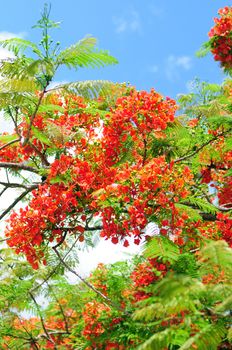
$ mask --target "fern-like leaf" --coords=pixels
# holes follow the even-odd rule
[[[153,237],[151,241],[147,243],[146,248],[145,246],[144,256],[148,258],[152,258],[161,257],[169,261],[175,261],[178,259],[179,253],[179,248],[170,240],[167,237],[161,236],[157,237]]]
[[[225,327],[219,324],[206,324],[204,328],[203,328],[193,336],[186,341],[179,349],[180,350],[188,350],[196,348],[196,349],[205,350],[216,350],[226,332]]]
[[[38,87],[34,79],[12,79],[10,80],[2,80],[0,83],[0,90],[1,92],[16,93],[25,92],[29,92],[33,93]]]
[[[106,51],[102,50],[96,50],[96,41],[95,37],[87,36],[75,44],[68,48],[64,50],[58,55],[57,60],[57,65],[65,65],[69,68],[86,67],[96,68],[97,67],[103,67],[107,65],[114,64],[118,63],[118,61]]]
[[[171,334],[173,331],[173,329],[172,328],[168,328],[163,331],[155,334],[151,337],[144,343],[138,347],[138,350],[162,350],[168,346],[170,342]]]
[[[211,44],[209,40],[207,43],[206,41],[196,53],[196,56],[202,58],[200,57],[205,57],[210,51]]]
[[[41,52],[36,44],[30,41],[20,38],[19,38],[15,37],[17,38],[12,38],[5,40],[0,41],[0,46],[7,49],[17,55],[20,53],[22,54],[29,48],[40,57],[43,57],[42,52]]]
[[[218,211],[216,207],[212,204],[201,198],[197,197],[187,197],[181,204],[192,206],[194,208],[198,208],[202,211],[206,213],[210,213],[214,214]]]
[[[179,212],[182,213],[186,213],[192,221],[195,221],[202,220],[202,218],[198,212],[198,211],[186,205],[178,203],[175,204],[175,205]]]
[[[112,95],[112,89],[113,89],[115,85],[116,84],[110,81],[98,80],[88,80],[86,81],[81,81],[59,85],[52,89],[51,90],[62,90],[62,89],[68,92],[74,93],[87,99],[91,99],[99,97],[99,95],[101,95],[105,97]]]
[[[200,251],[199,260],[200,264],[201,262],[200,272],[204,275],[207,273],[211,273],[215,274],[215,266],[218,270],[220,274],[221,271],[230,281],[230,279],[232,275],[232,250],[231,250],[226,242],[222,240],[218,240],[220,241],[213,241],[209,244],[208,244]]]

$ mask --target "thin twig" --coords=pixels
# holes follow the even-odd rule
[[[54,341],[53,340],[50,336],[46,328],[44,320],[41,312],[40,307],[35,298],[33,294],[29,291],[28,293],[33,301],[35,305],[39,315],[42,326],[43,329],[45,334],[46,334],[48,340],[55,345]],[[55,349],[57,348],[55,347],[54,347]]]
[[[19,108],[17,107],[15,107],[15,110],[16,114],[15,119],[12,112],[9,106],[8,108],[8,112],[14,124],[15,128],[15,130],[17,134],[18,135],[20,140],[21,140],[21,136],[19,131],[18,128],[18,123],[17,125],[18,120],[18,116]]]
[[[7,187],[6,187],[0,192],[0,196],[2,196],[2,195],[7,189]]]
[[[22,143],[22,146],[24,146],[28,143],[30,136],[32,126],[37,113],[40,106],[43,98],[46,92],[46,89],[49,84],[49,82],[47,82],[47,83],[40,95],[38,102],[36,106],[35,110],[30,119],[30,121],[25,138]]]
[[[58,247],[64,242],[67,235],[68,231],[65,231],[64,235],[63,236],[59,242],[54,246],[51,248],[56,249]]]
[[[208,145],[214,141],[216,141],[219,137],[223,136],[231,131],[232,131],[232,129],[228,129],[228,130],[221,133],[204,143],[194,151],[193,152],[189,154],[179,158],[175,160],[174,159],[174,163],[177,163],[192,157],[195,155],[201,150]]]
[[[147,155],[147,142],[145,138],[143,140],[144,145],[144,149],[143,158],[142,165],[144,166],[146,161]]]
[[[40,151],[36,146],[31,143],[28,144],[34,149],[35,153],[39,156],[41,160],[43,165],[48,166],[50,166],[50,164],[47,159],[45,155],[41,152]]]
[[[35,291],[48,281],[53,275],[56,271],[62,264],[60,260],[60,262],[55,267],[41,283],[32,289],[31,288],[31,292],[34,292]],[[65,253],[64,259],[66,259],[66,258],[72,250],[73,248],[76,244],[79,238],[80,237],[77,237],[66,254]]]
[[[101,292],[94,287],[93,285],[80,275],[67,264],[61,256],[57,249],[53,247],[53,249],[61,262],[67,269],[81,280],[86,286],[92,290],[97,294],[103,299],[107,302],[106,303],[112,306],[117,310],[125,312],[125,310],[120,306],[114,303],[111,299],[106,296]]]
[[[3,145],[0,147],[0,151],[13,144],[20,141],[20,138],[19,138],[12,140],[8,142],[8,143]]]
[[[53,295],[56,301],[59,306],[60,310],[64,320],[66,333],[70,334],[69,329],[67,318],[65,314],[62,306],[56,296],[51,286],[47,283],[46,283],[48,287]]]
[[[29,192],[31,192],[32,189],[30,189],[32,188],[28,189],[25,191],[18,197],[16,199],[8,208],[4,210],[2,214],[0,216],[0,220],[4,218],[16,204],[20,202]]]

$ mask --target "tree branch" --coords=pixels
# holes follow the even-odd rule
[[[56,301],[59,306],[59,308],[61,312],[62,316],[64,320],[66,333],[69,334],[70,334],[69,329],[67,318],[64,312],[64,310],[62,306],[56,296],[51,286],[47,283],[46,283],[48,287],[53,295]]]
[[[40,151],[36,146],[31,143],[28,144],[34,149],[35,153],[39,156],[41,160],[43,165],[48,166],[50,166],[50,164],[47,159],[45,155],[41,152]]]
[[[46,92],[46,89],[49,84],[49,82],[47,82],[43,90],[40,95],[38,102],[35,108],[35,110],[30,119],[30,120],[27,132],[25,137],[22,143],[22,146],[24,146],[28,143],[30,136],[32,125],[37,113],[40,106],[43,98]]]
[[[98,295],[103,299],[104,299],[106,303],[110,305],[116,309],[120,311],[125,312],[125,310],[120,306],[114,303],[111,299],[106,296],[101,292],[98,290],[90,283],[84,278],[80,275],[67,264],[61,256],[57,249],[53,247],[53,249],[61,262],[67,269],[81,280],[84,284]]]
[[[37,173],[39,173],[38,169],[34,168],[30,166],[28,166],[23,163],[19,163],[5,162],[0,162],[0,168],[9,168],[19,170],[23,170],[35,173],[39,174]]]
[[[143,140],[144,145],[144,149],[143,158],[142,165],[144,166],[146,161],[147,155],[147,142],[145,138]]]
[[[54,268],[41,283],[32,289],[31,288],[31,292],[33,292],[39,288],[44,284],[47,283],[47,282],[56,271],[61,265],[62,265],[61,260]],[[68,251],[65,255],[63,259],[65,259],[69,254],[72,250],[73,248],[76,244],[79,238],[80,237],[77,237]]]
[[[223,136],[231,131],[232,131],[232,129],[229,129],[221,133],[204,143],[194,151],[193,152],[189,154],[179,158],[175,160],[174,159],[174,163],[177,163],[192,157],[195,155],[201,150],[208,145],[214,141],[216,141],[219,137]]]
[[[7,189],[7,187],[6,187],[0,192],[0,196],[2,196],[2,195]]]
[[[54,344],[54,349],[57,349],[53,340],[50,336],[46,328],[42,314],[40,310],[39,304],[37,302],[33,294],[30,291],[28,292],[35,305],[39,315],[42,326],[43,329],[45,334],[46,334],[48,340],[53,344]]]
[[[0,147],[0,151],[9,146],[12,144],[13,144],[20,141],[20,138],[17,138],[17,139],[9,141],[8,143],[3,145]]]
[[[68,232],[68,230],[65,230],[65,232],[60,241],[54,246],[51,248],[56,249],[58,247],[64,242]]]
[[[2,214],[0,216],[0,220],[4,218],[16,204],[20,202],[29,192],[31,192],[32,189],[30,189],[32,188],[28,189],[25,191],[18,197],[16,199],[8,208],[4,210]]]
[[[0,185],[5,186],[7,188],[23,188],[27,190],[30,189],[32,190],[38,188],[38,185],[36,184],[28,186],[23,184],[16,183],[0,182]]]

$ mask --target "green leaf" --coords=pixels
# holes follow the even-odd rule
[[[165,348],[167,348],[170,342],[171,336],[171,332],[172,334],[173,330],[174,329],[170,328],[165,329],[165,330],[155,334],[151,337],[144,343],[138,347],[138,350],[162,350]]]
[[[192,206],[198,208],[204,212],[209,213],[215,214],[218,210],[217,209],[214,205],[210,203],[205,200],[198,197],[186,197],[181,204]]]
[[[57,64],[60,65],[65,64],[68,68],[75,67],[73,68],[82,67],[92,67],[90,68],[102,67],[106,65],[115,64],[119,62],[106,51],[101,50],[97,50],[95,47],[97,41],[95,37],[87,36],[75,44],[61,52],[57,58]]]
[[[88,81],[83,81],[75,82],[64,84],[59,85],[51,90],[51,91],[56,90],[61,90],[63,89],[68,92],[74,93],[87,99],[94,99],[100,96],[100,95],[106,97],[111,96],[112,94],[112,88],[119,85],[110,81],[100,80],[86,80]]]
[[[43,132],[38,129],[34,127],[32,127],[33,135],[41,142],[49,146],[51,145],[51,141],[49,139]]]
[[[219,313],[228,311],[232,309],[232,292],[231,290],[231,295],[228,295],[230,296],[226,298],[223,302],[216,306],[214,310],[215,310],[216,313],[220,312]]]
[[[35,53],[39,56],[42,57],[42,53],[41,52],[36,44],[30,41],[15,37],[17,38],[12,38],[5,40],[0,41],[0,46],[1,46],[8,49],[10,51],[11,51],[17,55],[20,53],[23,54],[25,50],[29,48]]]
[[[38,85],[36,84],[34,79],[12,79],[8,80],[1,80],[0,83],[0,89],[1,93],[5,93],[3,92],[10,93],[16,93],[25,92],[34,93],[37,88],[38,90]]]
[[[228,170],[225,175],[227,177],[228,176],[232,176],[232,168]]]
[[[179,253],[179,248],[170,240],[167,237],[161,236],[157,237],[153,237],[151,241],[147,243],[146,248],[145,246],[144,256],[148,258],[152,258],[161,257],[169,261],[175,261],[178,259]]]
[[[179,349],[180,350],[191,350],[197,348],[195,349],[204,350],[217,350],[217,348],[220,343],[226,332],[226,331],[225,327],[219,324],[206,324],[204,327],[193,336],[186,341]]]
[[[38,109],[39,112],[44,112],[42,113],[51,112],[58,111],[62,113],[63,111],[64,113],[64,108],[61,106],[49,104],[41,104]]]
[[[220,241],[213,241],[208,244],[203,248],[201,250],[199,256],[199,262],[201,263],[200,272],[204,275],[208,273],[212,273],[215,274],[215,267],[219,268],[219,272],[223,272],[228,279],[230,279],[232,275],[232,251],[226,242],[222,240],[218,240]]]
[[[211,41],[210,41],[203,43],[203,44],[200,49],[196,52],[196,56],[200,58],[203,57],[205,57],[210,51],[211,45]]]
[[[202,220],[202,219],[201,215],[198,212],[198,211],[186,205],[178,203],[175,204],[175,205],[177,209],[178,209],[180,213],[186,213],[192,221],[197,221]]]
[[[15,135],[0,135],[0,141],[4,143],[7,143],[14,140],[18,139],[17,135],[13,134]]]

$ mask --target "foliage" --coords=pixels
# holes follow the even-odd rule
[[[193,92],[179,97],[179,108],[173,99],[165,98],[153,89],[149,92],[137,91],[135,87],[103,81],[74,82],[52,87],[51,83],[59,66],[78,69],[85,67],[100,67],[118,62],[107,52],[96,48],[96,38],[86,37],[67,49],[61,50],[59,42],[54,44],[50,36],[50,30],[60,25],[50,19],[50,7],[46,6],[35,27],[42,30],[42,39],[38,45],[22,39],[8,39],[0,44],[13,52],[15,58],[1,61],[0,108],[4,115],[14,126],[14,132],[0,134],[0,197],[12,189],[19,191],[18,196],[0,214],[1,221],[9,214],[2,242],[7,242],[1,249],[0,294],[0,349],[122,349],[181,349],[226,349],[231,347],[231,310],[232,184],[231,168],[232,158],[232,81],[228,78],[221,86],[197,81]],[[100,264],[87,279],[78,272],[78,257],[81,250],[93,245],[98,237],[125,246],[145,242],[141,254],[129,260],[109,265]],[[217,20],[208,46],[222,52],[220,59],[224,68],[229,72],[231,68],[231,26],[231,7],[220,10],[221,19]],[[230,49],[222,50],[219,40],[225,40]],[[13,208],[23,200],[27,203],[19,211]],[[66,271],[79,279],[71,284]],[[177,107],[181,113],[176,116]]]

